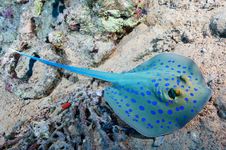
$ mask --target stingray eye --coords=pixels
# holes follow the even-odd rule
[[[175,89],[171,88],[168,92],[168,96],[173,99],[177,98],[175,97],[181,95],[181,90],[179,89]]]
[[[173,99],[175,99],[176,95],[176,93],[174,89],[172,87],[168,92],[169,97]]]

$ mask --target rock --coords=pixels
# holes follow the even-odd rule
[[[17,4],[18,3],[24,4],[28,2],[30,0],[16,0]]]
[[[49,138],[49,123],[43,120],[39,122],[35,122],[33,128],[33,129],[35,136],[41,138],[39,137],[44,138]]]
[[[160,35],[156,38],[151,41],[150,44],[151,45],[149,49],[151,50],[149,51],[158,52],[166,52],[166,51],[168,52],[174,50],[176,45],[180,40],[181,42],[181,34],[179,30],[175,29],[176,30],[170,30],[165,32],[164,34]]]
[[[58,141],[56,140],[63,141],[64,141],[66,137],[65,136],[62,132],[58,131],[54,131],[51,135],[51,137],[50,137],[52,141]]]
[[[192,33],[186,32],[184,32],[181,36],[181,41],[184,43],[189,43],[193,42],[193,38],[191,34]]]
[[[199,141],[199,133],[196,131],[192,131],[190,134],[192,141],[196,142],[197,144]]]
[[[221,93],[216,100],[215,104],[218,110],[218,114],[222,119],[226,119],[226,89],[224,89],[224,91],[223,89]]]
[[[201,48],[200,51],[202,53],[206,53],[207,51],[207,49],[205,48]]]
[[[60,150],[58,149],[63,150],[74,150],[74,147],[73,149],[72,145],[65,143],[67,142],[61,141],[57,141],[53,143],[49,148],[49,150]]]
[[[221,12],[212,17],[211,22],[210,20],[210,24],[209,26],[211,31],[213,35],[218,36],[224,38],[226,38],[226,12],[224,11],[222,12]]]
[[[66,39],[64,33],[61,31],[52,31],[54,32],[50,32],[48,36],[48,39],[51,44],[55,47],[58,48],[62,48],[63,45]]]
[[[22,34],[29,34],[34,33],[35,28],[35,24],[33,19],[30,19],[26,20],[26,21],[23,27],[24,28],[22,28],[18,31]]]
[[[6,87],[10,87],[8,89],[16,95],[23,99],[34,99],[41,98],[47,95],[52,92],[53,89],[60,80],[59,79],[61,78],[59,70],[56,69],[51,67],[31,60],[9,52],[10,53],[5,55],[6,58],[7,59],[2,62],[4,66],[3,70],[5,73],[3,78],[5,82]],[[58,61],[60,60],[59,56],[58,56],[51,50],[52,48],[50,44],[43,43],[41,44],[38,42],[40,44],[36,45],[38,43],[33,43],[32,46],[34,46],[33,51],[39,51],[37,55],[37,53],[34,55],[47,56],[44,58],[49,59],[54,61]],[[7,55],[11,55],[10,57],[6,56]],[[50,69],[45,69],[46,67]],[[33,65],[28,65],[31,64]]]
[[[103,94],[103,90],[97,90],[96,93],[97,96],[101,97]]]
[[[91,14],[91,13],[88,7],[82,3],[74,2],[74,4],[70,5],[73,7],[69,7],[65,13],[66,14],[66,18],[65,20],[66,24],[71,31],[79,31],[83,33],[87,33],[90,34],[94,32],[96,32],[96,30],[99,30],[95,27],[95,23],[92,21]],[[96,21],[99,19],[97,18],[95,19],[98,19],[94,21]]]
[[[93,44],[95,44],[93,49],[93,53],[95,53],[94,56],[95,63],[99,63],[103,60],[104,60],[113,53],[115,47],[115,43],[114,45],[113,41],[105,41],[107,42],[98,40]],[[95,51],[96,49],[96,53]]]
[[[153,145],[154,147],[158,147],[163,144],[164,140],[164,136],[159,136],[161,137],[156,137],[154,142]]]
[[[4,136],[3,137],[0,133],[0,149],[2,145],[6,142]]]

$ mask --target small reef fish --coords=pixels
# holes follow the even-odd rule
[[[116,114],[125,122],[141,134],[148,137],[155,137],[171,133],[183,127],[199,113],[210,98],[212,94],[212,92],[205,82],[203,77],[198,67],[193,60],[177,54],[171,53],[163,53],[155,56],[146,62],[138,66],[129,72],[121,73],[114,73],[98,71],[61,64],[40,58],[26,54],[26,53],[15,51],[19,54],[41,62],[45,64],[74,72],[86,76],[106,81],[111,82],[112,86],[105,88],[104,93],[104,98]]]

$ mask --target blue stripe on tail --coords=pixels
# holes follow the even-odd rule
[[[48,65],[60,68],[71,71],[78,74],[95,78],[106,81],[112,82],[116,82],[120,76],[120,74],[116,73],[103,72],[94,70],[92,70],[85,68],[80,68],[72,66],[61,64],[51,61],[40,58],[33,56],[27,54],[22,52],[17,51],[15,51],[19,54],[38,61]]]

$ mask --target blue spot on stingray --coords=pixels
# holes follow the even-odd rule
[[[148,95],[151,95],[151,92],[150,91],[146,91],[147,96]]]
[[[175,80],[175,78],[171,78],[171,80]]]
[[[125,105],[128,107],[131,105],[128,103]]]
[[[136,103],[136,100],[132,98],[131,101],[134,103]]]
[[[162,81],[161,77],[160,79],[159,77],[158,81]]]
[[[163,65],[165,63],[160,63],[160,65]]]
[[[161,110],[160,108],[158,111],[159,114],[162,114],[163,112],[162,108]]]
[[[183,69],[186,69],[188,67],[184,66],[183,65]]]
[[[184,106],[180,106],[180,110],[184,110]]]
[[[172,124],[171,120],[170,122],[169,120],[168,124]]]
[[[159,91],[156,93],[159,95],[161,95],[161,92]]]
[[[153,111],[150,111],[153,116],[154,114],[155,116],[156,112],[152,110]]]
[[[194,111],[194,109],[191,109],[192,114]]]
[[[117,106],[120,108],[123,106],[119,105]]]
[[[173,112],[172,110],[168,110],[167,112],[170,116],[171,114],[172,116]]]
[[[133,119],[133,121],[138,122],[138,120],[137,119]]]
[[[174,68],[171,68],[171,70],[174,70]]]
[[[166,81],[170,80],[168,78],[164,78],[165,82]]]
[[[139,94],[138,91],[134,91],[134,94],[137,95]]]
[[[181,65],[178,65],[178,67],[181,67]]]
[[[143,123],[144,122],[147,120],[144,118],[141,119]]]
[[[123,97],[126,99],[129,97],[127,96]]]
[[[167,101],[165,105],[168,107],[169,105],[169,103]]]
[[[130,112],[132,112],[132,109],[127,110]]]
[[[186,98],[183,99],[186,101],[190,100],[186,97]]]
[[[177,106],[176,109],[176,111],[179,111],[180,110]]]
[[[190,93],[190,96],[194,96],[194,94],[192,93]]]
[[[160,123],[160,120],[156,120],[156,123]]]
[[[167,83],[166,82],[165,86],[169,86],[171,84]]]
[[[164,67],[169,68],[168,64],[167,66]]]
[[[144,111],[145,107],[144,109],[144,106],[139,106],[139,109],[142,111]]]
[[[193,89],[196,91],[198,91],[198,89],[196,88]]]
[[[178,70],[177,72],[180,73],[182,72]]]
[[[145,96],[146,95],[142,92],[141,91],[141,96]]]
[[[136,118],[139,118],[139,115],[135,115]]]
[[[159,83],[157,83],[156,82],[155,87],[158,87]]]
[[[193,100],[193,103],[197,103],[197,100]]]
[[[140,86],[140,90],[143,90],[145,88],[141,87]]]
[[[165,122],[164,118],[163,120],[162,118],[162,122]]]
[[[149,100],[146,101],[149,103],[151,103],[151,101]]]
[[[152,81],[153,83],[157,81],[155,80],[154,78]]]
[[[157,103],[158,102],[154,101],[153,100],[152,105],[157,105]]]
[[[148,126],[151,128],[153,128],[153,127],[149,122]]]
[[[161,128],[163,128],[162,124],[160,127]]]

